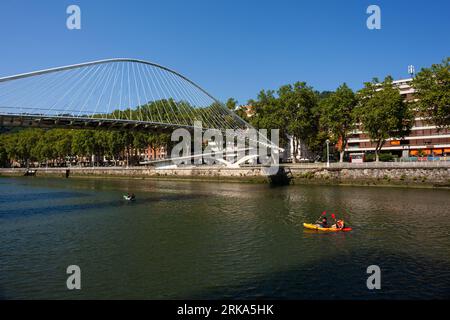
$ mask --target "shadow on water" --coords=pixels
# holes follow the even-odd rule
[[[317,300],[340,299],[364,300],[377,299],[448,299],[450,295],[450,272],[442,273],[442,270],[450,270],[450,265],[449,261],[432,259],[423,256],[419,258],[395,253],[379,255],[361,251],[343,257],[333,256],[312,263],[247,280],[234,285],[221,286],[196,292],[187,297],[176,297],[180,299],[251,299],[298,299]],[[381,290],[369,290],[366,283],[370,274],[367,274],[367,267],[372,264],[381,266]]]
[[[41,193],[29,193],[25,195],[23,194],[16,194],[0,195],[0,203],[5,203],[18,202],[22,203],[24,202],[44,200],[66,199],[75,198],[86,197],[90,195],[85,193],[63,192],[43,192]]]
[[[190,194],[176,194],[172,195],[162,195],[153,197],[139,198],[135,201],[130,202],[122,199],[120,200],[108,201],[92,203],[88,203],[64,205],[55,205],[43,207],[0,210],[0,218],[15,217],[19,215],[24,216],[35,215],[39,214],[44,215],[60,213],[77,212],[83,212],[87,210],[93,210],[113,208],[122,207],[147,205],[159,202],[170,202],[183,201],[201,198],[206,196]]]

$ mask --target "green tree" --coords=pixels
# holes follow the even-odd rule
[[[4,141],[0,141],[0,167],[5,167],[9,166],[9,160],[7,151],[5,146],[4,145]]]
[[[94,154],[95,148],[95,140],[94,136],[93,131],[89,130],[77,130],[74,134],[72,144],[72,150],[73,154],[80,155],[78,156],[90,157]]]
[[[362,130],[367,133],[371,141],[376,145],[375,149],[376,161],[379,161],[379,154],[386,140],[391,137],[402,138],[406,136],[410,131],[413,121],[413,114],[408,103],[404,103],[402,98],[398,89],[393,86],[393,79],[389,75],[381,84],[376,78],[371,82],[365,83],[365,87],[358,92],[358,104],[355,109],[358,120],[361,122]]]
[[[57,138],[54,144],[55,152],[56,156],[59,158],[64,159],[72,154],[72,142],[74,130],[60,129],[55,130],[55,132]]]
[[[234,111],[236,108],[238,104],[238,101],[233,98],[229,98],[226,102],[226,104],[227,108]]]
[[[149,145],[149,134],[147,133],[137,131],[132,133],[133,137],[133,141],[132,144],[135,151],[136,153],[139,149],[140,150],[147,148]],[[135,154],[135,157],[137,157],[137,154]]]
[[[27,166],[29,166],[29,160],[33,161],[38,159],[38,155],[36,153],[36,146],[44,133],[43,129],[27,129],[18,132],[16,142],[15,151],[19,159],[26,163]]]
[[[275,92],[272,90],[261,90],[258,95],[257,100],[251,100],[247,103],[253,106],[255,113],[250,119],[250,123],[257,129],[267,129],[269,135],[272,128],[273,129],[280,129],[279,134],[280,144],[286,143],[287,139],[287,132],[286,128],[287,124],[287,118],[285,112],[280,104],[280,100],[275,96]]]
[[[3,147],[6,153],[7,161],[6,166],[10,164],[13,160],[17,160],[18,158],[17,145],[18,138],[18,134],[10,133],[6,134],[1,134],[0,136],[1,140],[1,144]]]
[[[415,96],[418,100],[417,104],[421,113],[439,128],[443,128],[450,127],[450,57],[446,57],[441,64],[434,64],[429,68],[424,68],[417,74],[412,83],[413,87],[417,90]]]
[[[278,96],[286,118],[288,132],[293,138],[293,150],[298,153],[301,141],[303,141],[310,151],[317,152],[322,142],[320,142],[319,128],[318,95],[313,89],[304,82],[297,82],[293,85],[286,85],[281,87],[278,91]],[[294,156],[292,161],[296,161],[296,156]]]
[[[108,150],[108,132],[103,130],[99,130],[97,131],[93,131],[93,139],[94,147],[93,152],[95,155],[97,163],[98,162],[103,162],[103,157],[107,154]]]
[[[120,137],[121,141],[120,143],[125,147],[126,153],[126,159],[127,167],[130,163],[131,149],[132,149],[134,138],[133,134],[129,131],[122,131]]]
[[[122,138],[122,133],[118,131],[107,131],[106,134],[107,140],[106,138],[107,144],[106,151],[105,151],[107,156],[112,157],[115,163],[117,165],[116,161],[120,158],[120,154],[122,153],[125,148],[125,144],[123,139]]]
[[[334,94],[334,92],[332,91],[323,91],[318,94],[319,96],[319,101],[321,101],[325,99]]]
[[[31,149],[32,158],[36,160],[41,163],[45,161],[47,164],[49,159],[53,159],[55,155],[53,143],[55,142],[54,136],[52,135],[52,131],[45,131],[38,137],[34,145]]]
[[[352,90],[344,83],[335,92],[330,94],[320,102],[321,118],[321,123],[328,131],[330,135],[330,138],[333,142],[338,144],[338,150],[340,153],[340,162],[343,162],[346,144],[347,144],[349,132],[354,128],[354,109],[357,103],[356,97]]]
[[[292,85],[285,85],[279,88],[277,92],[270,90],[262,90],[258,95],[257,100],[249,100],[248,104],[253,106],[254,110],[254,115],[250,118],[250,122],[256,129],[279,129],[280,145],[285,145],[289,134],[292,138],[295,152],[298,152],[301,140],[313,152],[317,152],[321,149],[326,137],[320,131],[319,122],[318,93],[304,82],[298,82]],[[295,161],[296,157],[292,159]]]

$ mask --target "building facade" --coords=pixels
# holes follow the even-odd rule
[[[403,139],[399,139],[391,138],[387,139],[382,148],[382,151],[389,152],[402,158],[415,157],[435,157],[450,156],[450,129],[444,129],[438,130],[438,128],[421,117],[417,115],[412,128],[410,134]],[[345,150],[352,156],[352,154],[360,153],[369,153],[375,151],[375,144],[371,142],[367,134],[356,128],[350,136]],[[412,78],[407,79],[397,80],[393,82],[406,102],[411,102],[415,101],[414,95],[415,91],[411,84]]]

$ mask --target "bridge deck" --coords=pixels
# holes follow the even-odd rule
[[[172,124],[159,123],[144,121],[120,119],[99,119],[86,117],[54,116],[16,114],[0,114],[0,126],[21,127],[54,128],[93,129],[127,130],[135,130],[157,132],[168,132],[174,130],[172,129],[183,127],[189,130],[193,130],[193,127],[187,126],[183,126]]]

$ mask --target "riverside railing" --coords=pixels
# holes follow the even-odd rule
[[[330,163],[328,169],[359,169],[394,168],[446,168],[450,169],[450,160],[444,161],[437,161],[395,162],[375,162],[353,163],[346,162],[340,163],[338,162]],[[77,171],[90,170],[132,170],[157,168],[153,165],[146,164],[148,165],[132,166],[80,166],[76,165],[63,167],[29,167],[32,169],[37,169],[43,171],[62,171],[68,169]],[[178,169],[192,169],[196,168],[201,169],[235,169],[242,169],[259,168],[264,166],[247,164],[234,168],[227,168],[222,165],[218,164],[216,165],[182,165],[175,168]],[[284,167],[288,167],[294,169],[327,169],[327,163],[280,163],[279,166]],[[13,168],[0,168],[1,171],[19,172],[28,169],[25,167],[17,167]],[[166,160],[170,163],[170,159]]]
[[[353,169],[376,168],[440,168],[438,167],[450,168],[450,161],[434,161],[400,162],[375,162],[353,163],[343,162],[345,163],[330,163],[329,168],[341,169],[344,168]],[[306,168],[304,169],[312,168],[310,169],[319,168],[327,168],[327,163],[283,163],[282,166],[294,168]]]

